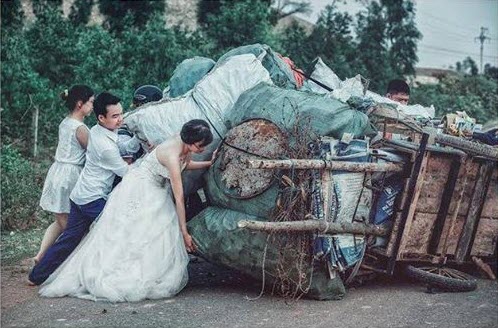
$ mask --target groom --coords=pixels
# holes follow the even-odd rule
[[[86,155],[86,163],[70,196],[70,211],[66,228],[57,240],[48,250],[44,257],[34,267],[29,276],[29,284],[34,285],[40,285],[61,265],[77,246],[88,231],[91,224],[101,213],[105,205],[107,197],[111,190],[113,181],[116,175],[121,177],[128,171],[128,164],[121,158],[117,144],[117,130],[123,122],[122,106],[119,98],[107,92],[103,92],[94,99],[94,112],[99,123],[90,129],[89,142]]]

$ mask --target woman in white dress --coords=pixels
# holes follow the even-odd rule
[[[189,260],[187,252],[196,249],[191,237],[187,230],[181,173],[183,169],[199,169],[209,167],[213,161],[195,162],[190,160],[191,153],[201,153],[213,139],[208,123],[202,120],[191,120],[183,126],[180,135],[166,141],[158,146],[144,158],[140,166],[131,170],[111,194],[101,215],[89,233],[74,252],[47,280],[41,287],[40,294],[47,297],[70,296],[94,300],[105,300],[113,302],[129,302],[170,297],[178,293],[186,284],[188,279],[187,266]]]
[[[55,156],[55,160],[48,172],[45,181],[40,202],[40,206],[46,211],[52,212],[55,216],[55,220],[47,229],[44,235],[39,251],[33,259],[35,263],[39,262],[47,250],[55,241],[65,228],[70,208],[70,203],[69,196],[76,183],[85,161],[85,156],[88,139],[88,128],[84,123],[84,118],[90,114],[93,109],[94,93],[92,89],[85,85],[76,85],[60,94],[71,113],[59,124],[58,140],[58,144]]]

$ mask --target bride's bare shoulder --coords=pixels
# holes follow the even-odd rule
[[[177,138],[171,138],[158,145],[156,150],[156,154],[159,161],[164,164],[179,161],[179,155],[182,149],[181,140],[177,140]]]

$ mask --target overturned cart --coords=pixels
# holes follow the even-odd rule
[[[184,122],[194,118],[207,120],[216,134],[214,139],[221,144],[218,159],[205,175],[204,189],[210,205],[188,222],[188,227],[202,257],[216,264],[224,265],[262,280],[263,286],[292,297],[304,296],[316,299],[341,299],[345,294],[345,285],[368,270],[392,274],[399,263],[435,265],[439,273],[433,274],[434,268],[411,267],[414,274],[424,279],[451,281],[468,289],[475,287],[474,281],[445,267],[449,264],[496,256],[497,214],[496,154],[482,157],[471,151],[430,146],[427,138],[419,143],[380,143],[378,149],[373,149],[368,140],[378,134],[368,116],[383,114],[381,110],[358,94],[359,99],[346,97],[346,91],[357,85],[364,89],[359,79],[336,81],[327,78],[335,75],[319,59],[310,75],[336,90],[333,94],[307,80],[300,87],[293,70],[266,45],[252,45],[231,50],[214,65],[212,60],[199,58],[179,64],[163,101],[148,104],[127,115],[125,123],[139,139],[158,144],[179,130]],[[200,172],[183,174],[184,190],[188,195],[201,186]],[[405,122],[398,111],[389,111],[385,117]],[[188,81],[176,86],[174,81]],[[291,160],[278,163],[273,160]]]
[[[239,227],[263,231],[306,231],[324,234],[352,234],[376,236],[385,238],[385,243],[373,241],[364,245],[364,256],[353,269],[348,272],[347,282],[351,281],[357,273],[375,272],[393,275],[396,266],[400,264],[409,276],[442,290],[453,291],[471,291],[477,287],[476,280],[469,275],[452,268],[456,264],[475,262],[492,277],[493,273],[486,263],[487,259],[496,262],[498,234],[498,189],[497,172],[498,150],[445,135],[435,135],[435,141],[450,147],[428,145],[429,134],[423,134],[420,144],[397,141],[382,141],[381,146],[404,156],[409,161],[402,166],[391,163],[347,163],[330,160],[248,160],[248,167],[255,169],[314,169],[356,172],[403,172],[397,177],[402,177],[400,194],[393,209],[394,215],[392,224],[375,224],[380,210],[390,204],[380,203],[386,191],[385,185],[368,185],[374,193],[368,218],[362,222],[338,223],[325,220],[310,220],[278,223],[270,222],[241,221]],[[384,179],[382,183],[389,183]]]

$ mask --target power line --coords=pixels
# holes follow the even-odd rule
[[[429,45],[419,44],[420,47],[427,48],[433,50],[458,54],[474,56],[480,56],[480,54],[467,52],[451,49],[434,46]],[[487,55],[483,55],[483,57],[493,58],[494,59],[498,58],[498,56]]]
[[[466,31],[467,37],[473,37],[469,34],[475,33],[469,29],[468,26],[463,26],[456,23],[445,18],[436,16],[423,10],[421,10],[417,8],[417,11],[424,13],[424,15],[431,17],[437,22],[443,24],[444,24],[453,28],[459,28]]]

